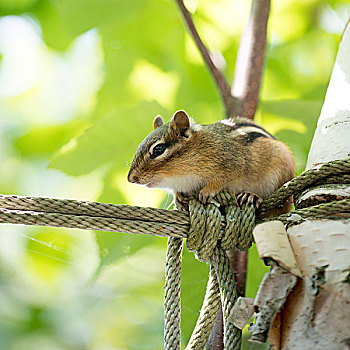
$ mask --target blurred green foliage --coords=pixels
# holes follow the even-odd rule
[[[176,109],[183,108],[200,123],[211,123],[223,117],[223,109],[213,82],[183,25],[173,0],[1,0],[0,8],[0,192],[17,194],[93,200],[168,208],[172,200],[161,191],[145,189],[126,183],[128,167],[139,142],[150,132],[154,115],[161,114],[168,120]],[[12,350],[30,349],[162,349],[162,310],[165,239],[114,233],[0,225],[0,348]],[[350,6],[346,0],[321,1],[273,0],[269,26],[269,43],[261,93],[261,102],[255,119],[291,147],[299,173],[303,169],[328,82],[341,34],[349,14]],[[201,34],[219,61],[227,78],[231,82],[241,32],[249,15],[249,3],[236,0],[186,0]],[[200,263],[185,248],[183,262],[182,303],[183,344],[188,341],[201,305],[208,273],[208,266]],[[254,246],[249,254],[247,296],[254,296],[266,268],[259,259]],[[244,349],[264,348],[244,342]]]

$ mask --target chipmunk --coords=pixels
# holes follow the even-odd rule
[[[153,124],[154,130],[143,141],[138,148],[131,165],[128,175],[129,182],[145,185],[150,188],[167,188],[173,190],[176,196],[183,197],[199,193],[200,202],[209,203],[217,193],[224,189],[229,189],[238,194],[237,199],[240,205],[248,202],[257,206],[275,190],[295,176],[294,165],[292,155],[286,145],[276,139],[263,128],[252,121],[244,118],[225,119],[210,125],[201,125],[194,122],[184,110],[179,110],[173,116],[170,122],[165,124],[161,115],[155,118]],[[291,204],[288,200],[284,207],[273,213],[273,215],[289,211]]]

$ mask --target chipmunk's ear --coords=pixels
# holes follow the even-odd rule
[[[190,126],[190,119],[186,112],[184,110],[180,110],[176,112],[172,118],[170,125],[173,129],[179,131],[181,135],[185,136],[189,136]]]
[[[156,116],[153,122],[153,126],[154,130],[156,129],[164,124],[164,122],[163,118],[159,115],[157,116]]]

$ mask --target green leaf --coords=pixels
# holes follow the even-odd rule
[[[134,20],[144,12],[144,7],[147,6],[147,2],[140,0],[131,2],[119,0],[62,0],[60,1],[41,1],[35,12],[41,23],[45,41],[51,47],[59,50],[66,49],[73,39],[79,35],[95,27],[99,29],[124,24],[125,22],[131,25]],[[114,33],[118,35],[118,31]]]
[[[209,265],[195,259],[194,253],[188,251],[185,246],[183,252],[182,269],[181,296],[182,300],[181,307],[181,322],[182,336],[184,339],[184,343],[188,343],[200,311],[204,297],[209,274]]]
[[[260,107],[264,118],[268,118],[271,115],[284,117],[285,119],[289,118],[291,123],[289,127],[292,129],[296,124],[293,125],[292,123],[298,123],[300,119],[300,121],[305,124],[307,128],[314,126],[315,122],[318,118],[323,101],[319,100],[311,100],[293,99],[288,100],[268,101],[262,101]],[[277,122],[275,128],[281,129],[280,125]],[[266,120],[264,119],[264,123]]]
[[[136,150],[139,143],[152,129],[152,121],[155,116],[160,113],[167,114],[165,110],[156,103],[150,102],[144,102],[132,107],[120,107],[99,120],[90,128],[77,138],[72,140],[58,151],[51,159],[49,166],[62,171],[69,175],[77,176],[86,174],[106,164],[112,164],[122,169],[126,169]]]
[[[290,148],[293,154],[296,166],[297,172],[299,172],[304,169],[306,162],[309,149],[312,141],[313,135],[322,106],[322,101],[318,100],[281,100],[279,101],[263,101],[260,106],[261,116],[261,120],[259,120],[266,129],[273,134],[280,140],[287,144]]]
[[[259,257],[255,243],[249,250],[248,253],[248,262],[247,277],[246,292],[246,296],[255,298],[257,292],[260,284],[265,273],[267,273],[270,269],[269,267],[265,266]]]
[[[24,12],[29,10],[40,0],[1,0],[0,5],[0,14],[1,16],[6,15],[21,14],[19,13]]]
[[[86,123],[75,119],[73,122],[63,125],[54,125],[38,127],[33,129],[26,134],[20,137],[16,140],[14,145],[23,157],[34,156],[47,157],[60,147],[67,142],[84,127]]]
[[[159,237],[157,237],[146,235],[138,235],[122,233],[112,232],[99,231],[95,231],[96,238],[100,251],[100,257],[101,259],[99,269],[105,266],[116,262],[118,259],[135,254],[139,250],[147,246],[147,245],[154,244]]]

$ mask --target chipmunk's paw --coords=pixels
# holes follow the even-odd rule
[[[199,193],[199,200],[204,204],[210,203],[214,197],[217,193],[217,192],[210,189],[211,188],[204,187]]]
[[[263,200],[260,196],[252,192],[241,192],[237,197],[237,203],[240,207],[243,205],[250,205],[254,206],[255,209],[258,209]]]

